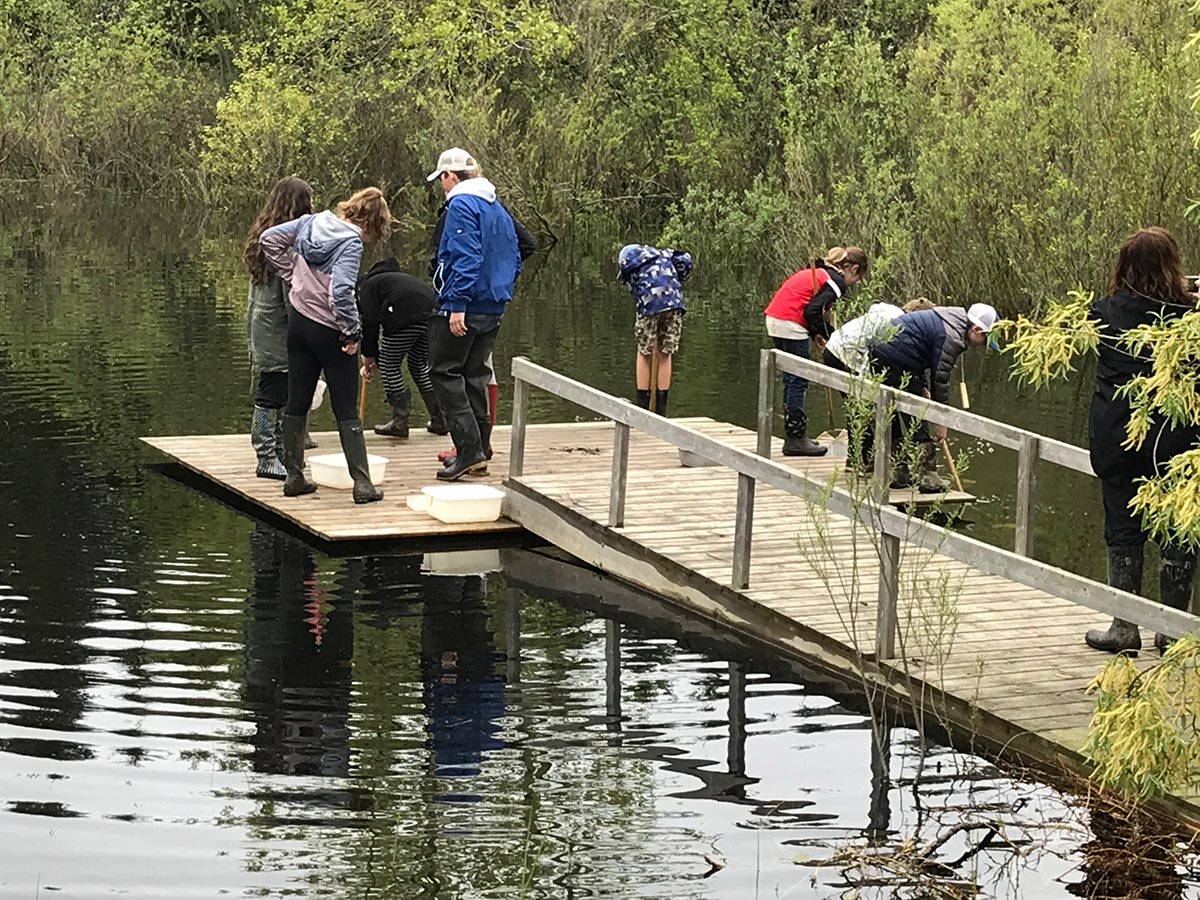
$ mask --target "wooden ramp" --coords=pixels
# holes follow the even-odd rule
[[[898,511],[873,501],[871,484],[837,475],[841,460],[783,461],[769,440],[776,366],[843,391],[859,389],[847,377],[802,359],[764,350],[760,371],[758,431],[754,445],[733,434],[714,441],[713,434],[648,414],[581,382],[518,357],[513,360],[515,425],[506,513],[525,528],[589,565],[666,599],[722,627],[859,683],[868,694],[904,711],[915,725],[936,724],[1005,755],[1085,774],[1091,770],[1081,753],[1095,705],[1085,689],[1110,656],[1086,648],[1082,634],[1115,616],[1140,623],[1147,641],[1158,631],[1174,636],[1200,632],[1200,619],[1044,563],[1029,553],[1038,461],[1091,474],[1087,450],[887,388],[868,385],[885,459],[891,430],[886,424],[896,409],[1018,451],[1015,550],[1001,548]],[[535,390],[547,392],[616,422],[612,471],[546,472],[522,448],[527,397]],[[666,473],[621,465],[621,452],[646,433],[721,464]],[[1171,797],[1168,804],[1195,823],[1200,821],[1195,797]],[[1148,668],[1158,657],[1142,652],[1135,665]]]
[[[388,457],[383,502],[355,506],[348,491],[321,489],[315,494],[291,499],[283,496],[280,482],[256,477],[248,435],[208,435],[141,438],[144,442],[214,485],[257,507],[263,514],[279,516],[324,542],[390,540],[433,542],[446,538],[512,536],[522,529],[507,517],[493,523],[449,525],[408,508],[405,497],[436,481],[437,452],[451,445],[448,438],[431,435],[420,428],[403,441],[366,434],[368,452]],[[571,479],[607,478],[612,466],[613,422],[600,421],[529,426],[525,470]],[[664,475],[706,470],[682,468],[677,450],[667,442],[637,433],[630,443],[630,468],[660,480]],[[674,419],[732,446],[752,450],[756,440],[754,432],[707,418]],[[500,425],[492,436],[495,454],[484,482],[499,486],[507,474],[510,428]],[[830,457],[788,460],[787,464],[825,479],[842,470],[845,459]],[[931,498],[906,490],[892,492],[894,504],[964,503],[972,496],[957,492]],[[314,434],[320,445],[310,455],[341,452],[336,432],[319,432]]]
[[[868,662],[875,648],[879,555],[875,535],[863,525],[761,483],[756,494],[749,588],[730,588],[739,476],[728,468],[679,469],[665,482],[661,473],[630,471],[627,483],[624,527],[609,527],[609,473],[529,473],[509,481],[508,513],[530,530],[591,565],[666,598],[729,629],[849,675],[876,667],[901,696],[924,695],[928,720],[964,726],[995,746],[1016,750],[1043,763],[1062,760],[1077,769],[1094,702],[1084,691],[1107,657],[1084,646],[1083,631],[1108,624],[1105,615],[980,570],[937,553],[906,546],[901,551],[898,658],[883,664]],[[1158,657],[1142,653],[1140,666]]]

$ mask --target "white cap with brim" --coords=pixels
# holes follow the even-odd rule
[[[427,181],[433,181],[445,172],[474,172],[478,170],[478,165],[472,156],[464,149],[455,147],[444,151],[439,157],[435,170],[427,176]]]
[[[988,337],[987,345],[990,349],[999,350],[999,344],[995,337],[989,334],[999,317],[995,308],[987,304],[977,303],[970,306],[967,312],[967,317],[970,323],[980,328]]]

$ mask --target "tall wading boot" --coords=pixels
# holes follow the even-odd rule
[[[1143,561],[1142,547],[1117,550],[1108,549],[1108,585],[1140,596],[1142,587]],[[1142,645],[1139,628],[1135,624],[1115,617],[1107,630],[1089,630],[1085,636],[1086,643],[1094,649],[1115,653],[1135,655]]]
[[[374,486],[370,477],[367,452],[364,440],[361,421],[357,419],[339,421],[337,424],[340,440],[349,473],[353,480],[353,500],[357,505],[376,501],[383,499],[383,492]]]
[[[422,390],[420,394],[430,417],[425,431],[437,435],[447,435],[449,430],[446,424],[440,407],[432,390]]]
[[[409,423],[411,399],[411,391],[405,387],[402,392],[387,395],[387,400],[391,410],[391,419],[386,423],[374,427],[374,432],[378,435],[406,439],[409,435]]]
[[[636,389],[636,405],[643,409],[650,409],[651,392],[648,390]]]
[[[286,470],[286,479],[283,486],[284,496],[293,497],[311,493],[317,491],[317,485],[303,476],[306,427],[307,416],[293,416],[284,414],[283,419],[283,448],[284,452],[283,463]]]
[[[1193,581],[1197,568],[1197,557],[1175,550],[1165,550],[1161,559],[1159,572],[1160,588],[1160,600],[1164,605],[1174,609],[1186,611],[1190,605]],[[1155,647],[1161,654],[1175,641],[1161,633],[1155,635]]]
[[[493,449],[490,442],[490,438],[492,430],[492,424],[485,420],[476,420],[480,432],[482,445],[484,449],[485,460],[490,461],[493,457]],[[466,474],[473,476],[481,477],[488,475],[488,468],[486,464],[476,467]],[[444,469],[456,465],[457,450],[449,454],[442,460]]]
[[[467,411],[449,419],[457,450],[452,457],[447,458],[444,468],[435,474],[438,479],[444,481],[454,481],[468,474],[487,474],[487,461],[481,442],[482,435],[479,434],[479,424],[474,418],[471,412]]]
[[[286,479],[286,470],[279,455],[276,437],[276,424],[281,411],[255,406],[252,417],[250,437],[252,446],[257,456],[256,477],[282,480]]]
[[[898,450],[892,454],[893,465],[889,485],[890,489],[906,489],[913,487],[913,482],[909,460],[906,454]]]
[[[657,389],[655,392],[655,407],[654,411],[659,415],[665,417],[667,414],[667,410],[669,389]]]
[[[782,451],[785,456],[815,457],[826,455],[828,448],[806,436],[807,418],[804,409],[799,407],[785,407],[784,414],[784,424],[785,438]]]
[[[923,494],[944,494],[950,490],[951,484],[937,472],[937,445],[930,441],[924,441],[920,445],[918,491]]]

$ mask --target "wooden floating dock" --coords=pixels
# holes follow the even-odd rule
[[[509,517],[586,564],[631,583],[731,631],[861,683],[875,697],[888,696],[918,718],[961,729],[1003,755],[1086,774],[1091,769],[1081,752],[1096,704],[1085,688],[1111,656],[1086,648],[1082,634],[1118,616],[1142,624],[1145,649],[1135,663],[1142,669],[1158,660],[1152,649],[1154,630],[1177,636],[1198,629],[1200,619],[1031,559],[1026,551],[1035,499],[1035,462],[1040,460],[1091,473],[1086,451],[948,407],[930,408],[928,419],[1020,449],[1018,497],[1026,509],[1015,552],[981,542],[809,479],[842,462],[811,460],[798,471],[793,462],[765,453],[765,427],[756,442],[709,443],[709,433],[632,410],[599,391],[518,358],[513,361],[516,424],[506,505]],[[616,421],[613,468],[570,473],[544,472],[521,440],[522,406],[533,389],[541,389]],[[676,470],[666,481],[661,473],[618,464],[621,451],[642,437],[642,431],[716,460],[721,466]],[[928,403],[883,391],[875,398],[877,422],[886,426],[887,405]],[[1168,798],[1174,813],[1200,823],[1196,796]],[[776,352],[779,362],[820,383],[820,367]],[[760,406],[760,423],[770,424],[769,402]]]
[[[437,452],[450,446],[450,440],[415,428],[406,441],[366,434],[367,452],[388,457],[382,502],[355,506],[348,491],[323,488],[314,494],[295,498],[283,497],[280,482],[256,477],[248,434],[145,437],[141,440],[217,488],[232,493],[265,515],[279,517],[323,542],[382,541],[427,544],[450,538],[515,537],[522,527],[505,517],[494,523],[444,524],[425,513],[409,510],[405,498],[436,482]],[[609,421],[534,425],[528,428],[527,469],[569,479],[579,475],[581,485],[590,484],[589,477],[611,472],[614,425]],[[695,471],[681,466],[675,446],[644,434],[636,434],[630,444],[630,466],[661,480],[665,475]],[[755,432],[707,418],[675,419],[733,447],[754,448]],[[493,436],[494,455],[488,478],[463,480],[499,486],[507,476],[511,428],[499,425]],[[788,464],[824,480],[842,469],[844,458],[826,457],[788,460]],[[932,497],[907,490],[893,492],[893,504],[964,503],[974,498],[958,491]],[[336,432],[315,432],[319,447],[307,452],[311,455],[341,452]]]

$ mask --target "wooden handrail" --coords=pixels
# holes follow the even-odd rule
[[[881,579],[891,580],[892,553],[901,541],[946,556],[981,570],[1105,614],[1112,615],[1176,638],[1190,631],[1200,632],[1200,618],[1019,554],[1005,550],[912,517],[877,502],[860,499],[754,453],[734,447],[517,356],[511,363],[515,381],[512,447],[525,448],[527,386],[539,388],[597,414],[709,459],[755,482],[762,482],[840,516],[856,519],[883,536],[896,540],[882,540]],[[753,491],[743,492],[739,479],[739,500],[747,493],[748,504],[738,511],[739,520],[745,517],[745,534],[749,534],[753,517]],[[880,633],[876,650],[878,658],[890,658],[893,649],[886,634]],[[734,581],[749,579],[748,541]],[[885,620],[894,629],[895,608],[878,611]],[[614,462],[614,476],[620,477],[619,466]],[[509,477],[520,478],[519,470]]]
[[[886,401],[896,410],[1018,451],[1017,495],[1014,550],[1021,555],[1031,555],[1033,551],[1034,496],[1036,480],[1035,462],[1042,460],[1094,477],[1089,452],[1082,448],[887,386],[881,386],[868,379],[835,370],[810,360],[778,350],[761,350],[758,422],[758,442],[769,449],[773,419],[772,393],[763,389],[762,382],[768,379],[774,381],[776,369],[835,389],[843,393],[871,391],[878,402]],[[883,483],[886,457],[882,468],[877,454],[876,475]]]
[[[920,417],[927,421],[1018,451],[1027,438],[1035,438],[1038,443],[1038,458],[1094,477],[1089,452],[1085,449],[967,411],[917,396],[909,392],[886,386],[878,387],[898,412]],[[770,354],[776,370],[803,377],[812,382],[828,386],[843,393],[865,389],[874,394],[877,386],[872,381],[836,370],[816,362],[778,350],[763,350],[763,354]]]

